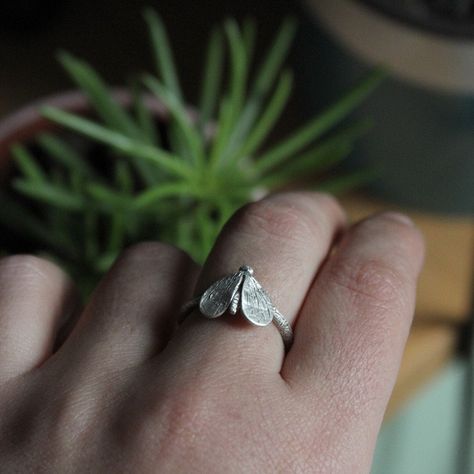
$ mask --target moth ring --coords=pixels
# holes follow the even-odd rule
[[[273,322],[281,334],[286,351],[290,348],[293,338],[292,328],[286,319],[273,304],[268,294],[253,275],[255,271],[249,266],[243,264],[236,273],[226,276],[214,283],[201,295],[191,300],[182,307],[180,315],[181,320],[194,310],[198,308],[201,314],[210,319],[214,319],[229,311],[230,314],[235,315],[239,312],[252,324],[258,326],[266,326]]]

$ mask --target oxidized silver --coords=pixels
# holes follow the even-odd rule
[[[273,322],[281,334],[286,350],[290,348],[293,338],[293,333],[290,325],[283,315],[274,307],[269,296],[253,275],[254,271],[251,267],[245,265],[240,267],[238,272],[223,278],[213,284],[200,296],[195,298],[183,306],[181,313],[182,318],[198,307],[201,313],[206,317],[212,319],[219,317],[229,310],[230,314],[235,315],[239,309],[249,322],[257,326],[266,326]]]

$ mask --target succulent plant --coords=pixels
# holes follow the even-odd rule
[[[60,53],[60,61],[75,83],[87,96],[96,115],[95,119],[75,115],[56,108],[44,107],[41,113],[70,133],[41,134],[30,144],[16,144],[12,151],[19,172],[10,180],[11,189],[4,189],[0,196],[0,222],[3,229],[25,235],[36,251],[48,254],[72,273],[86,294],[115,259],[124,246],[139,240],[157,239],[179,246],[200,263],[204,260],[221,228],[235,210],[255,197],[258,192],[268,192],[330,169],[350,154],[356,139],[366,132],[369,121],[358,122],[336,132],[330,132],[379,84],[382,74],[376,71],[326,110],[277,143],[267,144],[269,134],[282,114],[292,91],[292,71],[283,67],[295,30],[295,23],[290,18],[284,21],[263,60],[252,75],[256,35],[255,23],[248,19],[240,25],[231,18],[211,32],[205,62],[199,103],[191,114],[181,88],[164,24],[155,11],[147,10],[144,15],[149,29],[157,73],[138,77],[132,84],[133,106],[128,109],[120,105],[97,72],[85,62],[67,53]],[[310,180],[306,186],[335,191],[355,185],[368,177],[367,170],[326,180]],[[167,108],[168,118],[164,123],[157,123],[144,99],[152,94]],[[96,147],[95,152],[77,145],[77,135]]]

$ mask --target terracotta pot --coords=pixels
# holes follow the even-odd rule
[[[16,142],[29,143],[40,133],[60,130],[60,126],[43,117],[40,112],[42,106],[53,106],[72,113],[89,116],[94,115],[93,110],[85,94],[76,90],[71,90],[40,99],[24,107],[0,121],[0,169],[4,171],[10,159],[10,148]],[[165,121],[167,117],[167,112],[163,104],[152,95],[144,95],[145,104],[158,121]],[[132,98],[128,90],[121,88],[112,89],[112,95],[116,101],[125,107],[131,106]]]

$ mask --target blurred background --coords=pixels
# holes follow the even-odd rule
[[[359,143],[345,166],[353,170],[365,165],[377,170],[377,179],[362,189],[341,197],[353,220],[385,208],[407,211],[425,233],[428,248],[426,265],[420,284],[415,322],[376,452],[373,474],[425,474],[474,473],[474,366],[472,362],[472,307],[474,179],[474,2],[467,0],[407,0],[396,2],[385,0],[278,0],[200,1],[84,0],[80,2],[53,0],[4,0],[0,6],[0,121],[35,100],[73,87],[55,58],[61,48],[86,59],[113,85],[123,84],[133,72],[152,69],[149,41],[140,11],[149,4],[160,12],[168,29],[188,103],[195,104],[209,27],[230,15],[239,19],[254,17],[258,25],[257,59],[273,36],[285,15],[298,18],[299,31],[290,57],[296,80],[295,92],[275,136],[284,133],[333,102],[376,65],[383,65],[390,75],[356,114],[373,118],[375,127]]]

